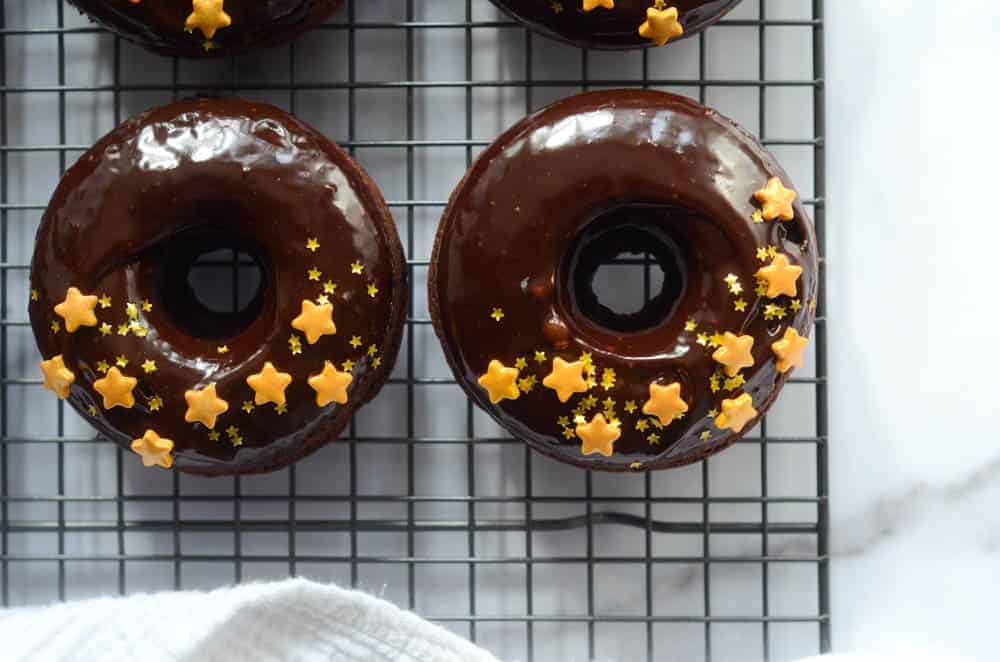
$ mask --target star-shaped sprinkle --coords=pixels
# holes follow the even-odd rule
[[[718,416],[719,412],[716,408],[713,408],[708,411],[707,416],[709,418],[714,418],[714,417]]]
[[[608,410],[612,409],[616,406],[616,401],[612,398],[608,396],[602,403],[605,409]]]
[[[572,439],[576,437],[576,433],[574,429],[570,427],[563,427],[562,434],[565,439]]]
[[[614,9],[614,0],[583,0],[582,8],[584,12],[589,12],[597,8]]]
[[[802,306],[800,299],[793,299],[789,304],[792,311],[797,312],[801,310]]]
[[[137,319],[138,315],[138,308],[134,302],[126,302],[126,314],[129,319],[133,320]]]
[[[712,347],[721,347],[724,337],[721,333],[715,332],[710,336],[709,341],[709,345]]]
[[[369,346],[367,350],[367,354],[372,357],[374,357],[378,352],[378,347],[374,344],[369,345]]]
[[[726,390],[735,390],[743,386],[746,382],[746,381],[742,374],[737,374],[735,377],[729,378],[725,380],[723,387]]]
[[[647,438],[649,443],[654,446],[659,445],[660,441],[660,435],[656,433],[651,433]]]
[[[722,379],[718,373],[714,374],[713,373],[709,379],[710,388],[713,393],[718,392],[721,388],[721,383]]]
[[[145,373],[150,374],[157,370],[156,362],[153,360],[148,359],[143,362],[141,366]]]
[[[220,434],[219,432],[215,430],[211,430],[208,434],[208,439],[211,441],[218,441],[220,438]]]
[[[728,377],[734,377],[740,370],[754,365],[754,360],[751,352],[754,342],[753,336],[747,335],[737,336],[730,332],[726,332],[722,338],[721,345],[712,355],[713,360],[725,366],[725,372]]]
[[[709,341],[709,335],[706,333],[698,333],[696,341],[698,345],[707,346]]]
[[[739,312],[745,312],[747,303],[744,299],[740,298],[741,299],[736,299],[733,303],[735,310]]]
[[[360,336],[356,335],[351,338],[349,344],[355,349],[361,346],[363,342]]]
[[[491,402],[495,404],[505,399],[515,400],[519,397],[520,391],[517,383],[519,372],[518,368],[506,367],[500,360],[492,359],[488,365],[487,372],[480,376],[477,383],[487,391]]]
[[[328,303],[320,305],[315,304],[311,301],[304,299],[301,305],[301,313],[290,322],[293,328],[304,333],[309,344],[315,344],[323,335],[332,335],[336,333],[336,327],[332,319],[333,305]]]
[[[372,367],[374,368],[378,368],[381,364],[382,360],[381,357],[375,357],[372,362]]]
[[[374,283],[370,283],[367,287],[367,292],[370,297],[375,298],[379,291],[378,287]]]
[[[636,430],[643,432],[648,429],[649,424],[646,419],[639,419],[635,425]]]
[[[690,319],[685,322],[684,330],[688,332],[692,332],[696,330],[698,326],[697,321]]]
[[[351,384],[353,377],[349,372],[341,372],[329,361],[325,361],[323,369],[319,374],[309,377],[307,381],[309,385],[316,393],[316,402],[319,407],[323,407],[332,402],[343,404],[348,401],[347,387]]]
[[[121,368],[127,367],[129,360],[123,355],[119,355],[115,360],[116,365]]]
[[[113,330],[111,325],[107,323],[102,323],[99,328],[99,330],[102,336],[107,336],[111,334]]]
[[[638,461],[635,461],[629,464],[630,469],[637,471],[641,469],[643,465],[642,464],[642,463]]]
[[[331,303],[328,296],[323,294],[316,298],[316,303],[319,305],[325,305]]]
[[[676,7],[671,7],[664,9],[658,9],[654,7],[648,7],[646,13],[646,21],[639,26],[638,32],[641,37],[652,40],[658,46],[663,46],[671,39],[683,35],[683,27],[678,20],[678,11]]]
[[[231,25],[231,18],[223,9],[224,0],[193,0],[193,11],[187,18],[184,26],[186,31],[191,32],[196,29],[200,30],[206,39],[213,39],[218,29],[224,28]]]
[[[703,441],[708,441],[711,437],[711,432],[707,430],[704,430],[700,435],[700,439]]]
[[[214,428],[218,416],[228,411],[229,407],[228,403],[217,396],[215,384],[211,384],[200,390],[191,389],[185,392],[184,397],[188,405],[184,418],[186,422],[199,422],[209,429]]]
[[[588,390],[587,382],[583,377],[584,361],[567,362],[559,357],[553,359],[552,370],[543,380],[543,385],[556,391],[557,396],[561,402],[566,402],[575,393],[582,393]]]
[[[155,395],[148,400],[148,406],[150,410],[154,412],[160,410],[163,406],[163,400],[159,395]]]
[[[543,351],[534,351],[534,359],[536,363],[543,363],[547,360],[546,353]]]
[[[760,247],[756,249],[756,257],[759,261],[766,262],[770,256],[766,247]]]
[[[130,326],[127,324],[120,324],[117,328],[118,335],[123,336],[127,336],[130,330]]]
[[[152,305],[150,301],[144,299],[141,303],[141,307],[144,312],[150,312],[152,309]]]
[[[93,405],[89,405],[87,409],[88,414],[93,417],[96,417],[98,414],[98,409]]]
[[[324,293],[329,295],[334,293],[336,289],[337,285],[332,280],[328,280],[323,283],[323,289]]]
[[[755,275],[759,279],[766,282],[768,287],[765,295],[772,299],[782,295],[793,297],[797,295],[796,282],[803,270],[801,266],[791,264],[787,256],[779,252],[773,259],[771,264],[758,270]]]
[[[688,410],[688,404],[681,398],[681,384],[677,381],[664,386],[653,382],[649,386],[649,398],[642,407],[642,413],[648,415],[657,417],[661,425],[668,425],[680,414]]]
[[[601,386],[606,390],[610,390],[614,388],[617,377],[616,373],[613,369],[609,368],[602,371]]]
[[[596,397],[591,394],[584,398],[581,404],[586,408],[584,409],[589,409],[595,407],[597,403]]]
[[[364,269],[364,265],[359,261],[355,261],[350,265],[351,273],[354,274],[362,274]]]
[[[752,222],[756,224],[760,224],[764,223],[764,219],[763,215],[760,210],[754,210],[751,216]]]
[[[252,413],[255,408],[255,406],[252,400],[247,400],[242,403],[241,409],[246,413]]]
[[[50,328],[53,333],[56,334],[60,331],[60,326],[58,322],[56,321],[52,321],[50,325]]]
[[[101,360],[96,363],[96,370],[101,373],[107,373],[110,368],[109,364],[105,361]]]
[[[320,270],[315,267],[311,267],[307,272],[308,280],[313,281],[319,281],[321,277],[322,273]]]
[[[727,428],[738,433],[745,427],[748,422],[755,418],[758,412],[752,405],[752,400],[750,394],[744,393],[734,399],[724,399],[721,406],[723,411],[716,417],[715,422],[716,426],[720,428]]]
[[[302,353],[302,348],[301,341],[298,336],[294,335],[290,336],[288,341],[291,354],[294,356]]]
[[[534,375],[530,375],[527,377],[523,378],[518,381],[518,386],[520,391],[526,393],[530,393],[533,389],[537,382],[537,377]]]
[[[489,316],[499,323],[503,319],[504,313],[502,309],[495,306]]]
[[[809,342],[808,338],[800,336],[796,328],[788,327],[785,331],[783,337],[771,345],[773,352],[777,356],[776,367],[780,373],[785,373],[794,368],[802,368],[804,361],[804,354]]]
[[[793,203],[796,198],[795,191],[785,188],[779,177],[772,177],[768,181],[766,186],[753,194],[754,199],[762,205],[761,212],[764,219],[769,221],[779,218],[784,221],[790,221],[794,219]]]
[[[564,7],[562,3],[557,0],[553,0],[550,4],[552,11],[556,14],[562,13],[564,11]]]
[[[613,445],[621,436],[620,426],[616,423],[608,423],[603,414],[597,413],[589,423],[578,423],[575,430],[582,442],[581,451],[584,455],[599,454],[609,458],[613,453]]]
[[[94,310],[98,302],[98,297],[94,295],[84,295],[75,287],[69,287],[64,301],[58,304],[54,308],[55,313],[64,319],[66,330],[71,333],[75,332],[80,326],[97,326],[97,320]]]
[[[315,252],[320,248],[320,243],[316,237],[311,237],[307,239],[305,247],[311,252]]]
[[[275,406],[275,411],[278,415],[282,415],[287,413],[287,403],[282,403]]]
[[[527,360],[523,357],[517,357],[514,363],[514,367],[519,370],[523,370],[527,368]]]
[[[132,440],[131,450],[140,456],[143,465],[147,467],[158,466],[169,469],[173,464],[172,451],[174,447],[173,441],[161,437],[153,430],[147,429],[143,437]]]
[[[104,378],[94,381],[93,387],[103,398],[103,408],[109,410],[116,406],[120,406],[124,408],[133,408],[135,401],[132,392],[137,384],[137,379],[122,374],[117,367],[111,367]]]
[[[624,405],[625,411],[630,414],[637,410],[637,404],[632,400],[627,400]]]
[[[767,304],[764,308],[764,316],[766,320],[777,319],[783,319],[786,314],[785,307],[774,304]]]
[[[730,273],[724,277],[724,281],[729,285],[739,282],[739,277],[732,273]]]
[[[349,360],[345,360],[342,364],[342,370],[346,372],[353,372],[354,367],[356,362]]]
[[[105,293],[101,295],[98,301],[101,308],[104,309],[110,308],[112,305],[112,298]]]
[[[277,404],[283,404],[286,400],[285,391],[292,380],[291,374],[279,372],[271,362],[266,362],[260,372],[247,377],[246,382],[255,391],[255,404],[260,405],[270,402]]]
[[[227,345],[221,345],[217,347],[217,353],[220,354],[224,354],[228,353],[229,349]]]
[[[66,367],[63,357],[59,354],[50,359],[41,361],[40,365],[44,378],[43,387],[54,392],[55,392],[60,399],[66,399],[70,392],[70,386],[75,380],[75,376],[73,372]]]

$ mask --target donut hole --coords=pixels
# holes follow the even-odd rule
[[[570,296],[572,306],[583,318],[604,329],[619,333],[638,333],[658,326],[670,318],[686,288],[686,267],[680,248],[669,233],[671,209],[660,206],[632,204],[618,207],[598,214],[582,231],[563,266],[563,282]]]

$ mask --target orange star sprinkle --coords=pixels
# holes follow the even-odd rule
[[[80,326],[97,326],[97,318],[93,311],[98,302],[98,297],[94,295],[83,295],[77,287],[69,287],[64,301],[58,304],[54,308],[55,313],[64,319],[66,330],[71,333],[75,332]]]
[[[347,388],[354,379],[350,373],[338,371],[330,361],[325,361],[323,369],[321,373],[308,378],[308,384],[316,393],[316,402],[318,406],[323,407],[332,402],[343,404],[348,401]]]
[[[649,385],[650,397],[643,406],[642,413],[657,417],[662,425],[669,425],[678,415],[688,411],[688,405],[681,397],[681,383],[674,382],[665,386],[653,383]]]
[[[124,408],[130,408],[134,406],[135,402],[132,391],[137,384],[137,379],[123,375],[117,367],[111,367],[103,378],[95,381],[93,387],[103,398],[103,406],[107,411],[116,406],[120,406]]]
[[[554,357],[552,367],[552,371],[543,379],[542,384],[546,387],[555,390],[560,402],[566,402],[575,393],[582,393],[588,390],[587,380],[583,376],[585,365],[584,361],[567,362],[559,357]]]
[[[488,365],[487,372],[478,378],[477,383],[488,392],[491,403],[495,404],[505,399],[515,400],[519,397],[520,393],[517,383],[519,372],[516,368],[506,367],[499,360],[493,359]]]
[[[721,340],[721,346],[712,354],[712,358],[717,362],[725,366],[725,372],[728,377],[734,377],[741,369],[755,365],[751,350],[754,343],[754,337],[747,335],[737,336],[730,332],[726,332]]]
[[[224,0],[193,0],[193,12],[186,18],[185,28],[189,33],[198,28],[207,39],[213,39],[218,29],[227,27],[231,25],[231,18],[223,9]]]
[[[721,406],[723,411],[716,417],[715,422],[716,426],[720,428],[727,428],[738,433],[745,427],[748,422],[755,418],[758,412],[752,405],[752,399],[749,394],[745,393],[734,399],[724,399]]]
[[[314,344],[324,335],[332,335],[336,333],[336,327],[332,319],[333,305],[329,303],[318,305],[309,300],[303,300],[300,314],[290,323],[293,328],[304,333],[309,344]]]
[[[774,353],[778,358],[775,366],[780,373],[785,373],[794,368],[802,368],[804,361],[804,353],[809,343],[809,338],[800,336],[796,329],[788,326],[782,338],[775,342],[771,346]]]
[[[133,440],[131,450],[140,456],[143,465],[147,467],[158,466],[169,469],[173,464],[172,452],[174,445],[173,441],[161,437],[153,430],[147,429],[143,437]]]
[[[66,399],[70,392],[70,386],[75,380],[75,374],[65,366],[63,356],[59,354],[48,360],[41,361],[40,366],[44,376],[44,388],[55,392],[60,399]]]
[[[613,453],[614,443],[622,436],[619,423],[608,423],[603,414],[599,413],[593,417],[589,423],[577,423],[575,430],[582,442],[581,451],[584,455],[599,454],[609,458]]]
[[[614,0],[583,0],[582,8],[584,12],[589,12],[597,8],[614,9]]]
[[[217,417],[229,409],[228,403],[217,396],[215,383],[200,390],[187,390],[184,395],[188,408],[184,416],[186,422],[199,422],[209,429],[213,429],[216,423]]]
[[[795,191],[785,188],[779,177],[772,177],[768,181],[766,186],[754,193],[754,198],[762,205],[761,212],[764,219],[769,220],[780,219],[784,221],[790,221],[794,219],[793,203],[797,195]]]
[[[658,46],[663,46],[671,39],[681,36],[684,32],[683,27],[678,20],[678,11],[676,7],[671,7],[664,9],[658,9],[654,7],[648,7],[646,14],[646,21],[640,25],[638,32],[641,37],[652,40]]]
[[[768,283],[765,296],[772,299],[782,295],[793,297],[797,296],[796,282],[803,270],[801,266],[791,264],[786,254],[779,253],[773,259],[771,264],[758,270],[754,276]]]
[[[260,405],[270,402],[280,405],[286,403],[285,390],[292,380],[291,374],[279,372],[271,362],[266,362],[260,372],[246,378],[246,382],[255,391],[255,404]]]

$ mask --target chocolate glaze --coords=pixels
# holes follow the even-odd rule
[[[707,414],[724,399],[748,392],[761,415],[767,410],[788,376],[777,373],[771,345],[790,324],[806,336],[814,318],[808,302],[816,296],[818,263],[814,230],[801,204],[796,200],[794,221],[753,223],[754,194],[773,175],[792,185],[773,157],[749,134],[727,118],[686,98],[654,91],[622,90],[587,93],[562,100],[517,123],[482,153],[452,195],[438,231],[428,279],[430,311],[450,365],[466,392],[503,427],[541,452],[589,468],[613,470],[662,468],[689,463],[728,446],[741,436],[716,427]],[[564,405],[540,381],[551,371],[552,357],[575,360],[588,351],[599,369],[613,368],[619,377],[613,390],[590,389],[597,399],[614,398],[623,433],[611,458],[581,454],[579,439],[565,440],[556,421],[585,396],[577,395]],[[604,254],[634,250],[638,242],[661,256],[668,278],[663,294],[616,330],[602,321],[600,309],[584,299],[593,266]],[[773,245],[804,270],[797,284],[801,311],[789,310],[784,320],[764,320],[763,306],[773,301],[754,295],[757,249]],[[732,391],[711,392],[708,379],[720,366],[710,358],[713,349],[696,344],[697,332],[753,334],[755,366],[743,371],[747,385]],[[690,408],[685,417],[657,431],[662,440],[656,446],[633,428],[640,415],[622,411],[627,399],[643,406],[652,382],[679,382]],[[476,381],[493,358],[511,367],[521,355],[529,360],[521,376],[536,375],[538,383],[530,393],[493,405]],[[736,312],[724,278],[731,273],[740,277],[747,311]],[[499,324],[488,315],[495,306],[505,313]],[[537,365],[532,358],[536,350],[546,352],[546,362]],[[696,333],[684,330],[688,319],[699,322]],[[705,430],[712,434],[708,442],[699,439]],[[600,405],[588,412],[587,419],[602,410]]]
[[[229,0],[223,7],[232,20],[231,26],[219,30],[212,40],[216,47],[207,51],[204,47],[205,38],[198,29],[189,34],[183,27],[192,10],[192,0],[142,0],[138,4],[125,0],[67,0],[96,22],[125,38],[157,53],[187,57],[215,57],[243,53],[255,48],[263,48],[289,41],[303,31],[320,25],[342,4],[343,0]]]
[[[654,4],[650,0],[615,0],[613,9],[597,8],[585,13],[582,0],[561,0],[562,11],[555,11],[551,2],[540,0],[491,0],[499,7],[534,30],[556,39],[582,47],[602,49],[629,49],[653,46],[653,42],[638,35],[638,28],[646,19],[646,10]],[[717,21],[735,6],[741,0],[671,0],[666,4],[677,8],[679,19],[684,29],[683,36],[668,43],[694,35]]]
[[[98,142],[63,176],[38,229],[30,281],[40,297],[29,305],[32,327],[44,358],[60,354],[76,376],[68,402],[100,431],[124,448],[148,428],[175,442],[175,466],[182,471],[205,474],[262,472],[284,466],[336,437],[358,407],[371,398],[388,376],[399,347],[405,312],[405,262],[392,218],[376,186],[354,161],[322,135],[275,107],[233,99],[182,101],[130,119]],[[198,303],[186,283],[186,265],[198,255],[224,246],[241,248],[256,259],[263,272],[260,294],[241,317],[213,314]],[[100,322],[125,323],[125,302],[148,300],[153,308],[138,315],[149,335],[101,335],[96,327],[52,333],[53,309],[71,287],[112,297],[112,307],[95,309]],[[327,278],[338,284],[332,299],[337,333],[309,346],[303,337],[301,355],[292,356],[288,342],[303,299],[318,297]],[[238,449],[228,443],[226,434],[213,443],[201,423],[184,423],[184,391],[214,383],[230,409],[217,420],[216,431],[235,425],[245,441]],[[123,373],[139,379],[134,408],[105,410],[94,388],[98,360],[112,363],[119,354],[130,360]],[[279,415],[270,403],[246,414],[240,406],[255,395],[244,381],[267,361],[291,375],[287,413]],[[321,371],[325,359],[340,364],[347,359],[356,361],[348,404],[318,408],[306,378]],[[139,367],[146,358],[156,361],[157,371],[146,375]],[[163,398],[162,410],[150,411],[148,401],[154,394]],[[306,271],[314,266],[323,272],[320,282],[308,280]],[[317,237],[321,247],[313,253],[305,248],[308,237]],[[365,351],[373,343],[379,349],[380,367]],[[365,267],[362,275],[351,274],[350,264],[358,259]],[[380,291],[373,299],[365,288],[374,282]],[[365,341],[355,349],[348,342],[356,334]],[[223,343],[229,353],[217,353]]]

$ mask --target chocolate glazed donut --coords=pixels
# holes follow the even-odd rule
[[[694,35],[717,21],[738,4],[740,0],[637,0],[563,0],[556,2],[537,0],[492,0],[496,5],[532,29],[548,36],[577,46],[601,49],[627,49],[663,45],[670,41]]]
[[[770,407],[792,368],[800,366],[814,315],[818,264],[815,231],[776,160],[749,134],[718,113],[683,97],[652,91],[619,90],[588,93],[560,101],[519,122],[482,153],[452,195],[437,233],[428,279],[430,311],[447,359],[463,389],[505,429],[547,455],[588,468],[620,471],[663,468],[690,463],[731,445]],[[651,286],[647,303],[633,314],[618,313],[594,293],[594,273],[623,254],[643,254],[663,272],[662,287]]]
[[[159,54],[193,57],[233,55],[290,41],[301,32],[320,25],[342,4],[343,0],[67,0],[93,20],[123,37]]]
[[[102,139],[68,170],[55,192],[38,230],[31,272],[30,319],[43,359],[45,382],[109,439],[140,454],[144,462],[198,474],[252,473],[281,468],[337,437],[357,408],[372,398],[388,375],[399,348],[405,311],[405,264],[393,221],[377,188],[357,164],[328,139],[275,107],[233,99],[182,101],[130,119]],[[259,289],[243,312],[218,312],[200,301],[189,283],[189,270],[197,258],[224,247],[247,254],[262,274]]]

